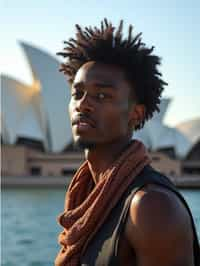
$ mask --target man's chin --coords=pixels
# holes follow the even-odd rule
[[[91,149],[95,148],[96,145],[97,144],[91,141],[78,139],[79,140],[74,141],[74,147],[78,149],[83,149],[83,150],[87,149]]]

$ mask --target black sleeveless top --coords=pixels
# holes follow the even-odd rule
[[[148,184],[156,184],[164,187],[174,192],[185,206],[191,218],[192,227],[194,236],[193,248],[194,254],[194,258],[195,266],[200,266],[200,259],[198,239],[195,227],[193,218],[190,210],[186,202],[183,197],[178,191],[175,187],[173,183],[166,177],[160,173],[156,171],[150,166],[146,166],[139,175],[135,177],[132,184],[130,185],[116,205],[112,210],[104,223],[99,230],[91,240],[85,250],[81,256],[80,265],[83,266],[119,266],[118,250],[118,246],[121,233],[124,227],[126,222],[126,218],[128,213],[131,201],[135,193],[143,187]]]

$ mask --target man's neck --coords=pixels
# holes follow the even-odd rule
[[[117,142],[110,143],[97,145],[94,149],[85,150],[85,156],[88,161],[89,167],[90,170],[95,183],[96,184],[100,181],[103,176],[105,172],[114,161],[119,157],[121,153],[131,141],[130,139],[126,139],[125,141]]]

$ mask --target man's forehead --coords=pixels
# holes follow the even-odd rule
[[[125,80],[124,74],[122,70],[118,67],[113,65],[109,65],[93,61],[89,62],[88,62],[80,67],[75,76],[74,83],[78,83],[81,82],[85,83],[89,82],[96,83],[102,83],[113,85]]]

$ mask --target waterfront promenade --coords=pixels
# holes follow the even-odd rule
[[[71,176],[50,176],[46,177],[42,176],[30,176],[20,177],[6,176],[2,176],[1,181],[2,188],[8,188],[12,187],[17,188],[17,187],[21,188],[26,187],[35,188],[33,187],[46,188],[55,188],[53,187],[59,188],[59,187],[63,188],[64,186],[68,186],[69,183],[71,179]],[[180,188],[200,188],[200,176],[187,176],[185,175],[181,177],[170,177],[170,178],[175,185]]]

